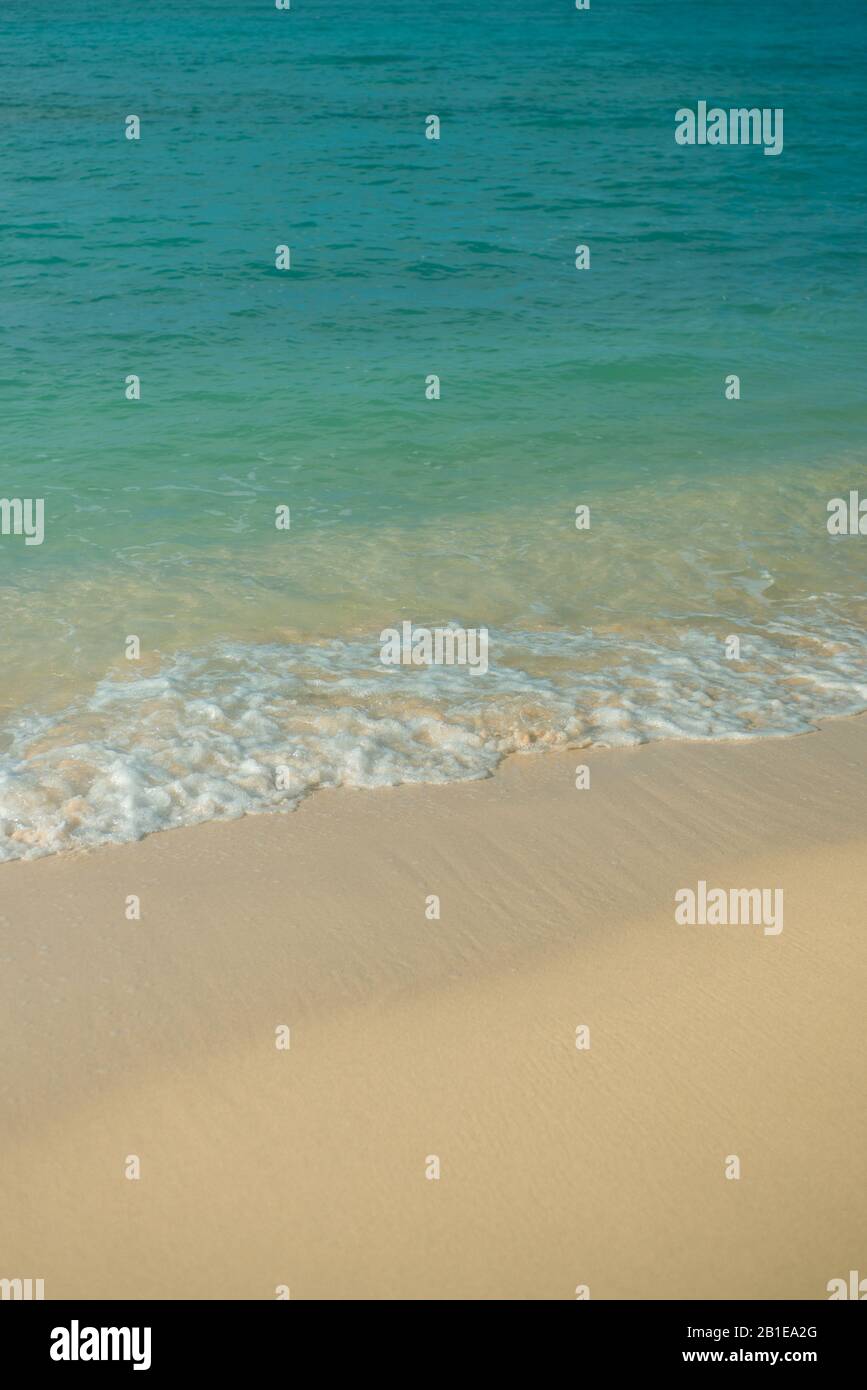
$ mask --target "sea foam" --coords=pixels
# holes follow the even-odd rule
[[[158,672],[144,675],[113,672],[58,713],[24,713],[5,727],[0,767],[0,859],[31,857],[79,846],[131,841],[155,831],[258,812],[289,811],[314,789],[342,786],[374,788],[413,782],[439,783],[485,777],[510,753],[574,747],[630,745],[657,739],[738,739],[806,732],[822,717],[855,713],[867,707],[867,638],[846,623],[820,640],[782,622],[748,637],[744,661],[725,661],[720,638],[702,630],[672,633],[666,643],[609,633],[490,632],[491,669],[481,679],[460,666],[424,668],[386,667],[378,661],[378,637],[307,644],[224,642],[166,659]]]

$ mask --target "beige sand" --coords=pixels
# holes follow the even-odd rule
[[[865,933],[867,719],[835,722],[805,738],[734,745],[673,745],[512,759],[485,783],[318,794],[296,813],[173,832],[131,845],[0,868],[2,1087],[0,1094],[0,1277],[44,1277],[46,1297],[274,1298],[276,1285],[290,1285],[292,1298],[571,1298],[586,1283],[593,1298],[825,1298],[828,1279],[867,1267]],[[783,887],[786,925],[778,937],[757,926],[676,926],[673,893],[702,879],[717,887]],[[591,790],[574,789],[577,763],[591,766]],[[425,918],[426,894],[441,895],[441,921]],[[141,896],[142,921],[125,920],[128,894]],[[128,1154],[141,1156],[141,1181],[124,1178]],[[291,1050],[275,1049],[275,1028],[291,1026]],[[575,1049],[576,1025],[590,1026],[590,1051]],[[426,1156],[439,1155],[441,1180],[425,1179]],[[739,1155],[741,1180],[725,1180],[725,1159]]]

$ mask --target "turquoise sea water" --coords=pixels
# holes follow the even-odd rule
[[[563,1],[296,0],[286,14],[266,0],[77,0],[4,0],[0,16],[2,497],[45,498],[45,543],[0,535],[0,857],[110,841],[212,817],[291,807],[310,788],[484,776],[511,750],[674,737],[738,737],[803,732],[820,717],[867,707],[867,538],[827,535],[826,501],[866,484],[864,392],[867,12],[857,0],[718,3],[594,0],[586,13]],[[379,661],[379,630],[404,621],[490,627],[491,671],[386,669]],[[674,143],[674,111],[697,103],[784,108],[784,153],[771,159],[758,148],[682,148]],[[591,530],[575,531],[575,505],[591,506]],[[274,268],[275,245],[291,246],[292,270]],[[127,374],[141,376],[141,401],[124,399]],[[724,659],[728,635],[741,636],[743,660]],[[576,244],[591,246],[591,269],[575,270]],[[278,504],[291,507],[291,531],[273,527]],[[724,399],[728,374],[741,376],[741,400]],[[141,638],[142,660],[125,660],[127,635]],[[440,115],[441,140],[425,139],[425,117]],[[123,137],[130,113],[141,116],[141,140]],[[430,373],[441,377],[441,400],[424,397]],[[289,790],[274,787],[277,766],[292,768]]]

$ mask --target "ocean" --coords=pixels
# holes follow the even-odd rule
[[[867,536],[828,534],[828,500],[867,488],[864,392],[867,12],[859,0],[719,3],[522,0],[295,0],[287,13],[268,1],[3,0],[0,25],[2,499],[44,499],[44,541],[0,534],[0,858],[15,858],[132,839],[172,826],[294,807],[312,790],[486,777],[509,752],[679,739],[729,739],[803,734],[822,718],[867,708]],[[489,629],[490,668],[383,666],[379,633],[403,622]],[[675,111],[698,104],[783,109],[785,148],[677,145]],[[290,248],[291,269],[276,268],[276,247]],[[576,247],[589,247],[589,268],[576,269]],[[140,139],[127,139],[128,116],[139,116]]]

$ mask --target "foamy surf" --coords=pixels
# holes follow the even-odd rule
[[[293,810],[310,791],[330,787],[378,788],[413,782],[440,783],[486,777],[508,753],[591,746],[621,746],[661,739],[715,740],[781,736],[809,731],[823,717],[857,713],[867,707],[867,638],[847,622],[818,636],[790,621],[744,637],[744,659],[724,661],[718,634],[692,628],[668,633],[664,641],[617,633],[490,631],[491,665],[484,677],[475,677],[464,667],[406,668],[381,665],[376,637],[312,644],[249,644],[225,642],[171,657],[153,675],[110,674],[59,712],[23,714],[5,726],[0,761],[0,859],[30,858],[73,848],[132,841],[159,830],[251,814]]]

